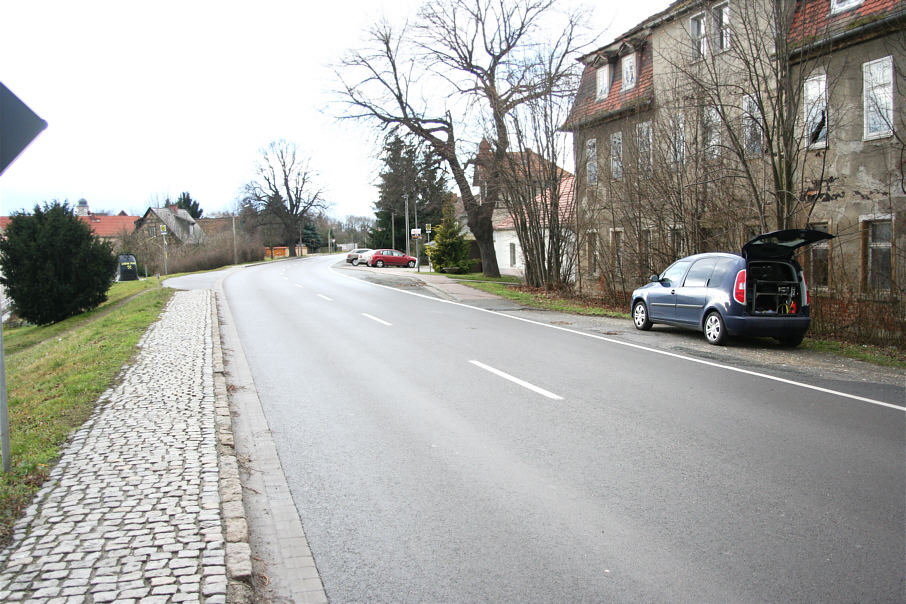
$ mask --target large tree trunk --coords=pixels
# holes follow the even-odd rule
[[[490,277],[500,277],[500,273],[493,242],[493,233],[492,216],[494,207],[491,203],[482,205],[478,203],[473,194],[464,170],[454,155],[450,157],[448,153],[445,157],[450,167],[460,192],[467,215],[467,224],[475,238],[478,245],[481,257],[483,275]]]

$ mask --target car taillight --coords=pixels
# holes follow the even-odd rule
[[[739,271],[736,277],[733,296],[736,301],[741,304],[745,304],[746,300],[746,270],[744,269]]]

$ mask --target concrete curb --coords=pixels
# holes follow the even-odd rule
[[[233,434],[229,400],[224,369],[217,297],[217,292],[211,291],[211,319],[213,347],[213,365],[215,404],[215,414],[220,482],[221,509],[224,525],[226,555],[225,560],[229,584],[227,596],[228,602],[253,602],[251,552],[249,543],[248,524],[244,506]]]

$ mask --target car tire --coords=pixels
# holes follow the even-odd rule
[[[783,347],[793,348],[798,346],[802,341],[805,335],[803,334],[789,336],[779,337],[777,339]]]
[[[726,340],[726,331],[724,322],[719,312],[715,311],[711,311],[706,317],[704,323],[704,334],[708,342],[713,345],[723,345]]]
[[[646,304],[642,300],[638,300],[633,306],[632,315],[633,321],[636,329],[644,331],[650,330],[653,325],[649,317]]]
[[[357,266],[359,264],[359,260],[356,258],[357,259],[353,259],[351,262],[353,266]]]
[[[384,266],[384,262],[381,260],[377,260],[374,264],[375,267],[381,268]]]
[[[413,268],[416,266],[416,262],[414,260],[408,262],[408,266],[409,268]]]

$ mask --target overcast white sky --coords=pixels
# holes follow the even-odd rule
[[[157,2],[0,0],[0,81],[50,124],[0,177],[0,214],[6,215],[44,201],[88,199],[91,209],[139,215],[149,206],[187,190],[208,214],[234,209],[240,186],[251,179],[259,149],[279,137],[296,142],[311,158],[336,217],[372,214],[378,165],[373,133],[363,125],[335,121],[329,91],[335,86],[330,65],[362,39],[362,30],[383,14],[396,23],[414,14],[421,0],[395,0],[205,2],[186,0]],[[668,5],[670,0],[637,0],[629,4],[599,3],[592,23],[602,45]]]

